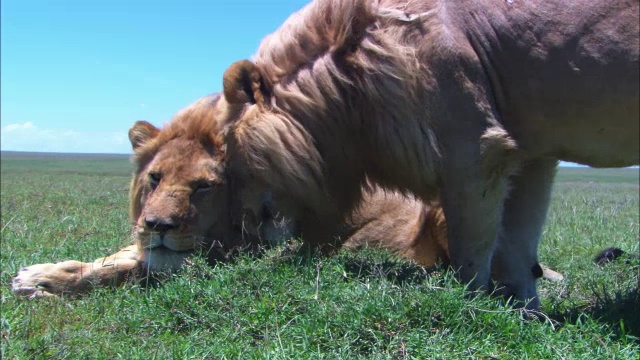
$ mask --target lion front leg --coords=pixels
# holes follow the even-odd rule
[[[66,294],[78,294],[89,290],[95,286],[117,285],[129,279],[142,269],[143,264],[140,260],[140,253],[137,245],[131,245],[110,256],[98,259],[91,263],[85,263],[73,260],[56,263],[37,264],[22,268],[12,282],[12,292],[32,298]]]
[[[495,245],[500,222],[502,203],[506,189],[506,177],[502,183],[489,189],[482,189],[482,182],[454,185],[447,183],[442,192],[442,204],[447,222],[447,230],[449,241],[449,251],[451,259],[451,266],[457,271],[461,281],[469,284],[470,290],[489,290],[492,256]]]
[[[502,221],[502,230],[498,239],[498,244],[494,254],[494,277],[498,286],[496,292],[508,298],[512,297],[529,309],[538,309],[540,304],[537,294],[536,280],[543,275],[544,271],[538,263],[538,244],[540,239],[550,200],[550,195],[555,174],[557,163],[556,159],[539,159],[526,162],[518,174],[512,177],[510,193],[506,200]]]
[[[477,138],[471,137],[455,139],[446,145],[443,161],[443,173],[441,193],[442,205],[447,223],[451,264],[458,272],[461,280],[469,285],[470,290],[491,290],[490,281],[492,257],[501,223],[502,213],[510,177],[518,168],[520,163],[519,154],[514,143],[503,129],[497,126],[492,126],[476,133]]]

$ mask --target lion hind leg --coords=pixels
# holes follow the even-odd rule
[[[510,193],[505,202],[505,207],[502,220],[502,228],[498,241],[493,261],[494,269],[494,278],[497,282],[497,293],[514,299],[529,309],[539,309],[540,302],[537,295],[536,279],[545,276],[549,277],[549,273],[538,263],[537,250],[550,200],[550,194],[557,164],[556,159],[536,159],[525,163],[518,174],[512,177]]]

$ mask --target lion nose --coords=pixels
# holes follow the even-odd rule
[[[178,225],[171,219],[161,219],[154,217],[146,217],[145,220],[145,226],[149,229],[154,230],[161,233],[164,233],[170,230],[176,229]]]

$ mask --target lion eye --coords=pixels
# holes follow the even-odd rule
[[[149,182],[153,190],[155,190],[159,183],[161,179],[161,174],[153,172],[150,172],[148,175]]]
[[[208,182],[204,182],[197,184],[195,192],[204,192],[212,190],[215,186],[215,184]]]

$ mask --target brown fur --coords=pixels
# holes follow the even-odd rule
[[[439,262],[447,264],[449,260],[448,247],[446,236],[446,222],[441,208],[428,206],[411,197],[407,197],[395,192],[386,192],[378,190],[366,193],[362,202],[352,216],[348,217],[347,225],[342,235],[345,240],[343,247],[352,249],[365,246],[381,247],[396,253],[405,258],[410,259],[421,265],[429,267]]]
[[[224,93],[231,129],[228,141],[232,171],[253,176],[283,200],[286,209],[302,215],[300,226],[306,243],[315,246],[331,242],[330,230],[359,204],[368,179],[385,188],[414,194],[426,202],[439,198],[447,218],[452,265],[459,270],[460,277],[474,289],[489,287],[492,262],[504,295],[513,296],[533,310],[539,306],[536,287],[537,248],[546,215],[557,159],[595,166],[626,166],[639,164],[639,51],[638,2],[625,0],[567,1],[430,0],[418,1],[316,0],[288,19],[280,28],[262,41],[253,62],[243,61],[234,64],[224,73]]]

